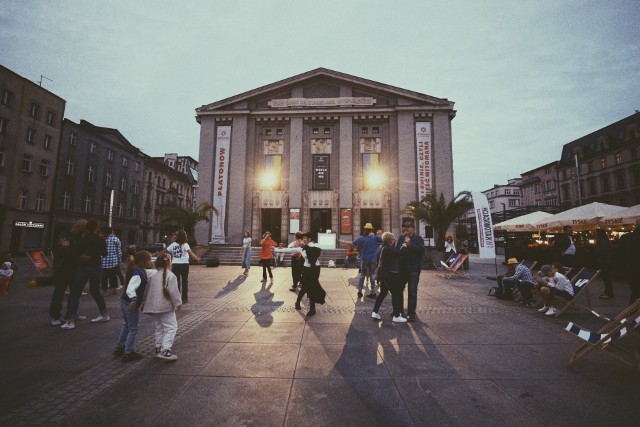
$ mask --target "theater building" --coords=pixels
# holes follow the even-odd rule
[[[318,232],[319,240],[329,247],[336,238],[349,240],[360,235],[366,222],[378,229],[399,233],[403,209],[407,203],[419,199],[431,191],[444,194],[449,201],[453,196],[452,138],[451,121],[455,117],[454,102],[323,68],[318,68],[196,109],[196,119],[200,125],[198,202],[209,201],[215,208],[210,223],[200,222],[196,230],[197,241],[215,244],[241,244],[243,230],[248,230],[256,243],[266,229],[272,232],[274,240],[285,242],[292,240],[292,234],[299,230]]]

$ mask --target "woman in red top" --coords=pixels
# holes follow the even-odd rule
[[[271,234],[268,230],[263,234],[263,238],[261,241],[261,250],[259,256],[259,261],[263,268],[263,281],[267,281],[267,270],[270,279],[274,279],[270,268],[273,256],[272,252],[272,248],[277,246],[277,243],[271,239]]]

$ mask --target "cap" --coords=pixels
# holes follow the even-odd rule
[[[374,228],[371,223],[366,223],[366,226],[365,224],[364,229],[369,229],[373,230]]]
[[[509,265],[519,264],[519,261],[515,258],[510,258],[509,260],[508,258],[507,265]]]
[[[414,222],[410,220],[406,220],[402,223],[402,227],[409,228],[414,228]]]

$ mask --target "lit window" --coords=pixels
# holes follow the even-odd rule
[[[280,182],[282,162],[282,155],[265,155],[265,169],[260,179],[261,179],[260,186],[265,189],[273,189],[277,190],[280,189]]]
[[[603,156],[600,160],[600,166],[602,169],[606,168],[606,158],[604,157]]]
[[[384,176],[380,168],[379,161],[379,153],[366,153],[362,155],[363,180],[365,189],[381,189],[384,185]]]
[[[622,162],[622,157],[621,153],[616,153],[616,164],[621,164]]]

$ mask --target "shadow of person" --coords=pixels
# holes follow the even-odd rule
[[[264,328],[269,327],[273,322],[273,318],[272,313],[285,303],[282,301],[273,301],[275,294],[270,290],[273,284],[272,280],[267,286],[267,282],[262,282],[261,288],[258,292],[254,293],[255,303],[251,306],[251,311],[254,315],[254,318],[259,325]]]
[[[217,294],[216,294],[215,298],[220,298],[234,291],[246,280],[247,276],[245,275],[240,275],[237,277],[232,281],[228,281],[228,282],[222,290]]]

